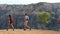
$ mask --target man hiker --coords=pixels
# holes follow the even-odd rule
[[[29,15],[28,17],[27,12],[24,17],[24,30],[26,30],[28,28],[31,30],[30,26],[28,26],[29,19]]]
[[[8,32],[8,28],[11,27],[12,27],[12,28],[14,32],[14,28],[13,24],[14,20],[10,14],[8,17],[9,22],[8,20],[8,26],[7,30]]]

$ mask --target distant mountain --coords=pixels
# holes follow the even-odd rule
[[[59,10],[60,12],[59,8],[60,10],[60,3],[48,3],[42,2],[40,3],[35,4],[23,5],[11,5],[3,4],[5,5],[1,4],[0,6],[0,10],[10,10],[10,11],[14,13],[12,14],[16,14],[19,15],[20,14],[21,15],[25,13],[26,12],[30,14],[33,12],[36,12],[36,8],[37,9],[40,11],[47,11],[52,12],[53,10],[54,14],[57,10],[58,12],[56,13],[60,13]]]

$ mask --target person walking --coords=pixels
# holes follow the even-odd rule
[[[25,13],[24,20],[24,30],[26,30],[28,28],[31,30],[30,26],[28,26],[29,19],[29,15],[28,17],[27,13]]]
[[[12,28],[14,32],[14,28],[13,24],[14,20],[10,14],[8,17],[8,25],[7,32],[10,26],[11,28],[12,26]]]

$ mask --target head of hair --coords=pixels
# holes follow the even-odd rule
[[[9,16],[10,17],[11,17],[10,13]]]
[[[27,13],[24,14],[27,15]]]

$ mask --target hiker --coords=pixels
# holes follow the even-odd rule
[[[12,27],[12,28],[14,32],[13,20],[14,22],[14,20],[10,14],[8,17],[9,22],[8,20],[8,26],[7,30],[8,32],[8,28],[11,27]]]
[[[24,17],[24,29],[25,31],[28,27],[31,31],[31,29],[28,25],[29,19],[29,15],[28,17],[27,12]]]

